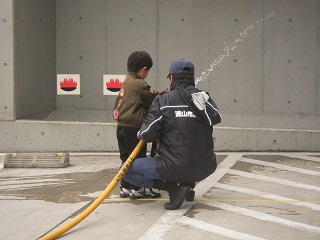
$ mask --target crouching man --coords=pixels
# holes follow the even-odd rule
[[[214,151],[213,132],[213,125],[217,124],[221,122],[221,115],[215,103],[206,91],[200,91],[195,87],[194,74],[194,66],[191,62],[181,59],[172,62],[169,71],[168,77],[170,80],[170,91],[160,94],[154,100],[149,110],[148,115],[138,133],[137,137],[147,142],[152,142],[159,140],[158,151],[157,149],[158,156],[146,158],[139,158],[134,161],[124,176],[124,180],[130,183],[141,187],[150,188],[154,188],[167,191],[169,194],[169,202],[164,205],[165,209],[172,210],[180,208],[184,200],[190,201],[194,201],[194,189],[195,183],[204,179],[213,173],[216,169],[217,165]]]

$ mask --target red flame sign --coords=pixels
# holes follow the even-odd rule
[[[122,86],[122,82],[118,79],[117,78],[115,79],[111,78],[113,79],[111,79],[107,82],[106,83],[106,87],[109,91],[116,92],[120,91],[120,90]]]
[[[72,79],[74,78],[64,78],[64,80],[60,82],[60,88],[65,91],[72,91],[76,89],[77,87],[77,82]]]

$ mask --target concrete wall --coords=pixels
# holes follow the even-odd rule
[[[316,151],[320,151],[320,79],[319,22],[320,0],[175,0],[89,0],[0,0],[0,47],[1,51],[0,62],[0,152],[15,151],[113,151],[117,148],[115,140],[115,124],[112,113],[115,97],[102,95],[102,74],[126,74],[126,59],[133,50],[147,50],[153,58],[154,66],[146,80],[155,89],[162,90],[170,86],[166,76],[171,61],[181,57],[193,61],[196,67],[197,86],[208,91],[217,103],[223,116],[223,121],[216,129],[216,149],[220,151],[254,150]],[[56,96],[56,74],[81,74],[81,96]]]
[[[57,73],[80,73],[82,85],[81,96],[63,96],[58,98],[56,106],[65,113],[56,118],[70,120],[87,121],[86,115],[93,114],[92,121],[112,121],[110,108],[113,108],[114,97],[103,97],[101,83],[103,74],[125,74],[127,56],[134,50],[144,49],[150,53],[156,64],[147,80],[155,89],[162,90],[169,86],[165,77],[171,60],[183,57],[194,62],[196,67],[196,75],[199,79],[198,87],[208,90],[217,102],[223,114],[257,114],[306,115],[319,116],[320,111],[318,66],[319,0],[296,0],[276,1],[254,0],[211,0],[203,1],[185,0],[175,1],[161,0],[157,1],[143,0],[138,1],[98,0],[93,1],[81,0],[57,0]],[[99,112],[95,115],[92,110]]]

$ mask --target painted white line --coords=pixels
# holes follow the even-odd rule
[[[35,179],[35,177],[33,176],[27,176],[23,177],[9,177],[11,178],[4,177],[0,177],[0,180],[1,182],[11,180],[16,180],[14,181],[29,179]]]
[[[178,221],[193,205],[192,203],[188,203],[184,202],[182,208],[174,211],[168,211],[161,216],[145,233],[145,235],[141,236],[138,240],[150,240],[148,239],[157,240],[161,240],[167,232],[169,232],[174,225],[174,223]],[[209,189],[213,187],[215,183],[229,171],[231,166],[232,166],[241,158],[242,154],[236,153],[231,154],[226,157],[219,165],[217,169],[214,173],[204,180],[197,184],[195,189],[196,195],[202,197]]]
[[[167,211],[159,218],[157,222],[156,222],[146,231],[144,235],[139,238],[139,240],[151,240],[149,239],[156,240],[162,240],[165,234],[171,230],[171,229],[178,220],[180,218],[193,206],[191,204],[187,209],[183,208],[173,211]]]
[[[259,180],[273,182],[275,183],[293,187],[300,188],[308,190],[320,191],[320,187],[311,185],[305,184],[300,183],[282,179],[276,178],[260,175],[254,174],[236,170],[230,169],[228,173],[249,178],[257,179]]]
[[[72,179],[66,179],[62,181],[55,179],[36,179],[32,178],[25,178],[27,179],[19,178],[14,178],[16,179],[9,178],[8,180],[2,179],[0,179],[0,190],[21,190],[33,188],[37,188],[45,186],[60,186],[73,183]]]
[[[260,191],[250,189],[239,187],[218,183],[217,182],[214,186],[219,188],[233,191],[247,194],[263,198],[274,200],[284,201],[286,204],[295,205],[297,206],[309,208],[313,210],[320,211],[320,205],[307,202],[304,202],[289,198],[284,197],[277,195],[267,193]]]
[[[196,228],[212,233],[222,236],[224,236],[232,239],[243,240],[264,240],[263,238],[257,237],[243,233],[232,230],[218,226],[206,223],[195,219],[191,219],[187,217],[182,217],[177,221],[183,225],[187,225]]]
[[[112,199],[115,198],[119,198],[121,197],[117,194],[113,194],[108,198]]]
[[[316,176],[320,176],[320,171],[315,171],[299,168],[289,166],[280,164],[263,161],[250,159],[246,158],[242,158],[240,161],[246,162],[259,165],[267,166],[284,170],[298,172],[304,174],[312,175]]]
[[[303,154],[305,155],[298,154],[294,154],[286,153],[281,155],[286,156],[292,158],[298,158],[303,160],[310,161],[319,162],[320,164],[320,159],[319,157],[315,157],[309,156],[313,154],[310,153],[310,155],[307,153]],[[316,154],[313,155],[320,155],[320,153]]]
[[[27,189],[34,188],[40,188],[40,187],[42,188],[43,186],[48,187],[49,185],[44,183],[42,184],[28,184],[16,186],[12,187],[13,186],[2,186],[1,185],[0,190],[15,190],[15,191]],[[68,183],[51,183],[50,186],[62,186],[64,185]]]
[[[196,187],[195,186],[196,197],[200,198],[222,178],[225,174],[229,172],[231,167],[238,161],[242,158],[242,154],[238,153],[234,153],[229,155],[218,165],[218,166],[217,170],[211,175],[207,178],[198,183]]]
[[[267,214],[252,210],[220,202],[203,202],[203,204],[229,211],[247,216],[257,219],[270,222],[292,228],[297,229],[311,231],[315,232],[319,234],[320,232],[320,227],[313,226],[306,224],[289,220],[277,217]]]
[[[64,183],[72,183],[72,179],[63,179],[63,181],[62,181],[58,179],[29,179],[25,180],[21,178],[18,180],[11,180],[13,179],[3,180],[1,178],[0,182],[0,186],[14,186],[19,185],[34,184],[47,183],[45,184],[49,185],[52,183],[57,183],[55,182]]]
[[[16,196],[7,195],[5,196],[0,196],[0,200],[25,200],[28,198],[24,197],[20,197]]]

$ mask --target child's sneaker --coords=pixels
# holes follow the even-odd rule
[[[125,188],[121,187],[123,188],[120,188],[120,193],[119,194],[120,198],[125,198],[129,197],[130,193],[130,189]]]
[[[132,199],[151,198],[157,198],[161,197],[161,194],[159,193],[154,192],[152,189],[140,188],[141,189],[137,190],[132,189],[129,195],[129,198]]]
[[[150,189],[145,189],[146,192],[150,195],[151,195],[151,198],[160,198],[161,196],[161,194],[157,192],[155,192],[151,189],[153,188],[148,188]]]

